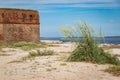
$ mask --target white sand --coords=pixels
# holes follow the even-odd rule
[[[116,77],[108,73],[103,71],[105,69],[109,67],[111,65],[101,65],[89,63],[81,62],[65,62],[66,57],[68,57],[70,51],[71,51],[75,48],[69,43],[66,43],[62,44],[54,44],[55,46],[48,47],[48,49],[54,50],[56,53],[55,55],[49,56],[45,56],[37,57],[33,60],[31,61],[29,60],[25,62],[14,62],[20,60],[22,57],[27,55],[29,51],[23,51],[19,49],[8,48],[4,48],[2,52],[0,52],[0,54],[12,54],[9,56],[0,56],[0,80],[120,80],[120,77]],[[114,49],[113,52],[115,51],[115,53],[120,52],[120,49]],[[12,63],[9,62],[13,61],[12,62]]]
[[[111,49],[107,51],[110,52],[112,54],[116,55],[120,55],[120,49]]]

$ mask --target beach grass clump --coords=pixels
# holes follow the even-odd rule
[[[110,67],[105,70],[105,72],[108,72],[114,75],[115,76],[120,76],[120,65],[116,65],[118,66],[115,65],[111,67]]]
[[[85,23],[80,23],[82,24],[78,25],[78,27],[71,27],[68,29],[62,29],[62,31],[65,35],[66,39],[68,39],[72,41],[76,42],[77,48],[76,46],[75,50],[73,50],[71,54],[67,59],[67,61],[83,61],[95,63],[102,64],[108,63],[109,64],[113,64],[117,65],[120,64],[120,60],[116,57],[108,53],[104,52],[104,50],[102,48],[98,47],[99,43],[97,39],[95,38],[99,36],[97,35],[96,35],[93,29],[93,28],[88,27]]]
[[[42,48],[46,47],[46,44],[43,42],[38,43],[28,42],[13,42],[9,43],[0,43],[0,48],[7,48],[5,47],[12,48],[21,48],[23,50],[29,50],[37,48]]]
[[[30,53],[26,56],[22,58],[22,60],[33,59],[36,57],[43,56],[49,56],[54,54],[55,52],[52,50],[45,49],[41,51],[40,50],[28,52]]]

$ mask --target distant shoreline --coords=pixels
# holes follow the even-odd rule
[[[115,37],[111,36],[107,36],[106,38],[105,36],[105,41],[101,38],[96,39],[101,43],[99,44],[120,44],[120,36],[113,36]],[[67,40],[63,37],[41,37],[40,40],[50,40],[57,41],[68,42],[72,42],[69,40]]]
[[[105,36],[105,38],[120,38],[120,36]],[[66,38],[64,37],[39,37],[42,38]],[[99,38],[98,36],[97,38]]]

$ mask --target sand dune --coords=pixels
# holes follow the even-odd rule
[[[25,56],[30,52],[28,51],[24,51],[20,49],[8,48],[3,48],[0,54],[10,54],[8,55],[0,56],[0,80],[120,80],[120,77],[117,77],[110,74],[106,72],[104,72],[104,69],[108,68],[111,65],[105,64],[107,65],[101,65],[89,63],[83,62],[65,62],[66,57],[67,57],[74,48],[74,46],[70,43],[60,43],[58,44],[54,42],[54,43],[48,45],[50,46],[46,48],[49,49],[50,49],[55,51],[55,55],[49,56],[43,56],[37,57],[33,60],[28,60],[24,62],[20,62],[21,58]],[[115,53],[119,54],[120,52],[120,48],[113,48],[115,49],[110,49],[111,53]],[[37,50],[41,49],[39,48],[40,49],[35,49]]]

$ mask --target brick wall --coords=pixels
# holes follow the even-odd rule
[[[0,42],[3,42],[4,38],[3,40],[3,24],[0,24]]]
[[[37,11],[20,10],[19,10],[0,10],[0,42],[16,42],[20,41],[33,42],[39,42],[40,40],[39,23],[39,16]]]

